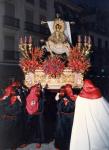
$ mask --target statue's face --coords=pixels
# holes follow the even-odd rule
[[[56,31],[60,31],[62,27],[61,25],[57,24],[55,28],[56,28]]]

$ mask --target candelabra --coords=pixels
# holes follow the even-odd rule
[[[31,35],[28,39],[25,35],[24,40],[21,36],[19,44],[19,48],[23,57],[27,59],[29,59],[30,58],[29,53],[31,53],[32,49],[33,49],[32,44],[32,39]]]
[[[79,34],[78,39],[77,45],[76,45],[78,50],[82,51],[82,53],[86,56],[90,53],[91,45],[92,47],[91,41],[91,37],[89,36],[84,36],[83,41],[82,39],[80,35]]]

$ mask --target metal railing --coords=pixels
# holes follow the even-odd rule
[[[42,34],[47,35],[51,34],[49,32],[49,29],[46,27],[32,23],[26,21],[25,24],[25,30],[32,32]]]
[[[36,24],[29,22],[25,21],[25,28],[24,26],[25,30],[32,32],[36,32],[34,33],[39,32],[39,26]]]
[[[3,56],[4,62],[11,61],[16,61],[16,63],[19,59],[19,54],[20,56],[19,52],[19,51],[10,50],[12,51],[8,50],[4,50]]]
[[[31,4],[34,5],[35,1],[36,0],[27,0],[25,1]]]
[[[6,16],[3,17],[4,21],[4,23],[3,21],[4,25],[5,25],[13,27],[18,28],[20,27],[20,23],[19,19],[12,17],[6,15]]]

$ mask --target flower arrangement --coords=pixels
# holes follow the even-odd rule
[[[70,54],[68,63],[68,67],[73,70],[72,71],[72,72],[85,73],[87,70],[88,72],[88,70],[90,66],[90,62],[89,58],[85,57],[85,55],[79,50],[75,47],[70,50]]]
[[[33,48],[29,51],[30,50],[26,51],[26,54],[28,55],[25,55],[29,57],[22,57],[20,61],[20,67],[21,67],[23,71],[27,73],[28,72],[33,72],[34,73],[37,68],[41,67],[41,58],[43,54],[43,51],[37,48]]]
[[[42,67],[45,73],[46,74],[52,77],[56,77],[60,75],[63,71],[65,66],[64,67],[64,62],[61,61],[59,57],[55,56],[54,57],[50,57],[46,60],[44,62]]]
[[[30,52],[30,56],[31,60],[41,61],[42,55],[43,55],[43,51],[35,47],[36,48],[33,48]]]
[[[23,71],[27,73],[28,72],[33,72],[34,73],[36,69],[40,67],[40,63],[39,65],[38,61],[32,60],[21,59],[20,63],[20,67],[21,67]]]

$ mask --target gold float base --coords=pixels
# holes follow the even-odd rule
[[[73,71],[69,69],[65,69],[61,75],[59,77],[53,78],[45,74],[43,70],[41,69],[39,69],[35,71],[35,73],[30,72],[26,74],[25,75],[25,85],[30,88],[32,86],[39,82],[41,83],[42,87],[45,87],[46,83],[47,84],[49,89],[58,89],[62,86],[66,84],[71,84],[73,88],[81,88],[83,85],[83,75],[81,73],[73,72],[71,72]]]

